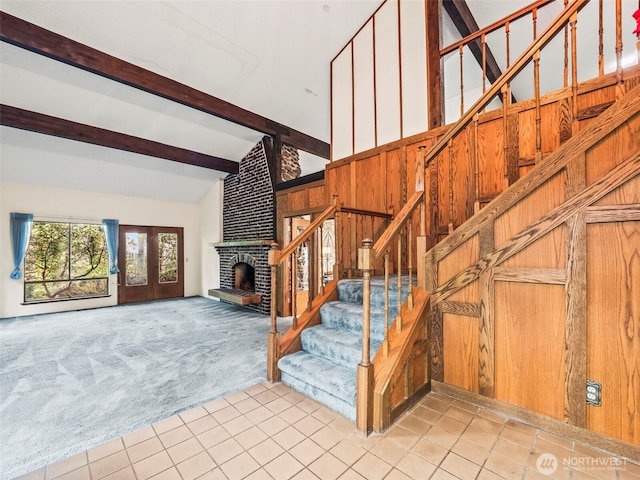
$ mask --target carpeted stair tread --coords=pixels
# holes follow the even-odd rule
[[[349,302],[337,301],[333,301],[323,305],[320,310],[321,314],[322,324],[331,328],[346,330],[362,334],[363,306]],[[384,308],[372,306],[370,310],[371,333],[371,337],[381,340],[384,334]],[[389,324],[390,326],[396,315],[396,309],[389,308]]]
[[[332,328],[324,325],[319,325],[307,329],[302,332],[301,337],[303,350],[318,356],[321,356],[333,362],[346,367],[353,368],[361,361],[362,353],[362,337],[361,333],[353,332],[348,330]],[[371,351],[373,356],[381,344],[382,338],[372,338],[371,343]]]
[[[291,377],[304,382],[314,389],[322,391],[347,403],[355,406],[356,384],[356,365],[351,368],[339,365],[321,356],[314,355],[303,350],[283,357],[277,362],[282,374],[282,382],[287,383],[284,378]]]
[[[330,408],[336,412],[355,422],[356,418],[356,410],[355,405],[313,386],[306,382],[282,372],[281,381],[295,390],[305,395]]]
[[[338,282],[338,297],[340,301],[362,305],[363,301],[363,287],[364,283],[363,279],[343,279]],[[371,299],[371,307],[384,307],[384,277],[377,276],[371,278],[371,285],[370,289]],[[389,278],[389,306],[397,306],[398,289],[397,282],[397,275]],[[402,303],[406,298],[409,292],[408,285],[409,287],[408,276],[401,277],[401,295]]]
[[[338,282],[338,300],[326,303],[320,308],[321,324],[304,330],[301,334],[302,350],[281,358],[278,363],[282,382],[352,420],[355,420],[356,382],[356,369],[362,358],[363,279],[346,279]],[[373,277],[371,284],[371,357],[375,355],[383,340],[385,320],[384,277]],[[398,299],[397,276],[390,281],[388,318],[390,326],[397,315],[397,303]],[[403,276],[401,296],[403,303],[409,292],[408,276]]]

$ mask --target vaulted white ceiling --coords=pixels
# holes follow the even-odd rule
[[[380,4],[380,0],[317,0],[105,1],[65,0],[27,1],[2,0],[0,8],[5,12],[209,94],[329,143],[330,61]],[[263,134],[11,45],[1,42],[0,101],[9,105],[238,161],[262,138]],[[110,192],[127,194],[196,202],[210,187],[212,181],[227,174],[204,169],[1,126],[1,181],[28,183]],[[302,152],[303,174],[323,169],[327,160]]]
[[[330,139],[330,61],[382,3],[377,0],[0,0],[2,11],[199,90],[328,143]],[[0,41],[0,102],[6,104],[239,162],[261,138],[263,134]],[[36,184],[196,203],[224,173],[93,145],[72,141],[2,126],[0,130],[0,181]],[[528,4],[530,0],[466,0],[481,28]],[[303,174],[322,170],[327,161],[301,151]],[[448,18],[443,18],[444,45],[459,38]],[[543,26],[562,8],[562,0],[555,0],[553,7],[540,14]],[[629,17],[638,2],[624,0],[623,19]],[[615,1],[605,0],[605,16],[615,15]],[[597,45],[586,49],[582,40],[581,50],[590,57],[597,56]],[[633,47],[631,22],[625,32],[625,44]],[[587,6],[597,14],[597,2]],[[612,51],[612,41],[604,46]],[[597,35],[589,36],[595,44]]]

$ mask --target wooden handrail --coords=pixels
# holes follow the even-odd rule
[[[299,247],[303,243],[310,238],[313,233],[328,219],[334,216],[337,209],[337,205],[331,205],[324,210],[320,215],[283,249],[279,253],[277,260],[277,263],[281,263]]]
[[[466,221],[464,225],[439,243],[433,249],[435,261],[440,261],[454,250],[474,236],[483,228],[544,183],[546,179],[558,173],[577,155],[599,142],[634,115],[640,110],[640,86],[636,86],[623,100],[617,102],[600,115],[598,122],[594,122],[584,129],[554,152],[545,162],[536,167],[535,171],[519,180],[510,187],[508,194],[502,194],[494,199],[476,215]]]
[[[378,239],[373,247],[373,251],[374,259],[377,260],[388,248],[392,240],[396,237],[398,233],[420,202],[424,193],[423,191],[417,191],[410,198],[379,239]]]
[[[440,50],[440,55],[442,56],[456,50],[461,46],[463,46],[480,37],[483,35],[487,35],[511,22],[519,19],[537,9],[555,1],[556,0],[539,0],[497,21],[490,25],[472,33],[460,40]]]
[[[342,213],[350,213],[360,215],[376,217],[384,218],[389,219],[393,217],[393,214],[386,212],[380,212],[368,210],[349,207],[340,207],[339,210]]]
[[[490,102],[510,80],[518,74],[529,62],[533,60],[534,54],[543,48],[565,25],[571,18],[575,14],[587,4],[590,0],[575,0],[567,6],[545,30],[520,56],[496,81],[476,102],[440,139],[437,143],[426,152],[425,157],[425,169],[431,162],[458,133],[467,126],[477,113],[487,106]]]

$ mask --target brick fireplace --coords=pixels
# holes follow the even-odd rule
[[[270,314],[271,285],[270,268],[268,264],[268,252],[275,238],[275,220],[276,216],[274,186],[275,180],[280,181],[294,175],[300,176],[298,150],[283,145],[278,159],[273,153],[273,143],[270,137],[265,137],[240,162],[238,174],[229,175],[224,181],[223,204],[223,241],[213,245],[218,253],[220,260],[220,289],[209,289],[209,294],[225,301],[242,305],[249,309],[266,314]]]

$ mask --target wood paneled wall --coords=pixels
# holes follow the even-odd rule
[[[581,153],[571,150],[572,159],[521,199],[501,212],[492,200],[518,181],[497,203],[500,207],[538,178],[539,167],[557,159],[555,152],[584,130],[600,129],[601,115],[616,100],[615,77],[607,76],[579,85],[576,110],[569,90],[556,91],[542,98],[542,162],[535,164],[535,135],[530,133],[534,104],[526,101],[509,107],[507,129],[499,112],[483,113],[427,167],[429,248],[446,239],[426,256],[427,287],[432,293],[432,375],[434,379],[572,425],[585,428],[633,445],[640,445],[640,188],[640,116],[637,98],[628,120]],[[416,156],[422,154],[418,147],[432,145],[444,130],[438,129],[327,165],[326,194],[337,193],[343,205],[361,208],[392,208],[396,213],[414,190]],[[585,406],[585,382],[587,378],[603,384],[603,407]],[[475,233],[456,236],[457,229],[478,210],[487,214]],[[625,70],[625,88],[628,93],[640,84],[640,68]],[[626,180],[618,183],[622,169]]]
[[[640,87],[636,87],[626,98],[586,130],[536,168],[510,189],[511,195],[504,195],[426,255],[432,298],[432,375],[436,380],[579,427],[585,428],[637,447],[640,443]],[[602,406],[586,406],[586,379],[602,384]],[[612,125],[609,134],[602,131]]]
[[[310,183],[278,191],[276,193],[276,237],[280,248],[286,246],[290,240],[285,233],[285,221],[287,217],[291,217],[305,215],[313,215],[322,211],[327,207],[326,199],[325,184],[324,179]],[[291,315],[290,304],[288,300],[289,291],[286,272],[284,268],[280,268],[278,272],[278,285],[283,285],[286,287],[278,289],[278,295],[276,305],[277,314],[286,316]]]
[[[502,110],[483,113],[446,147],[426,169],[426,182],[429,201],[427,216],[429,248],[447,236],[451,230],[456,228],[535,166],[536,135],[532,130],[535,120],[535,104],[531,99],[507,107],[507,122],[502,117]],[[337,194],[343,206],[381,211],[391,210],[398,212],[415,189],[416,157],[435,143],[448,127],[441,127],[327,164],[325,179],[327,196]],[[577,96],[577,118],[573,118],[572,93],[569,87],[541,97],[542,160],[548,156],[577,132],[587,126],[615,100],[616,77],[612,74],[580,84]],[[625,70],[625,88],[629,90],[640,82],[640,66]]]

